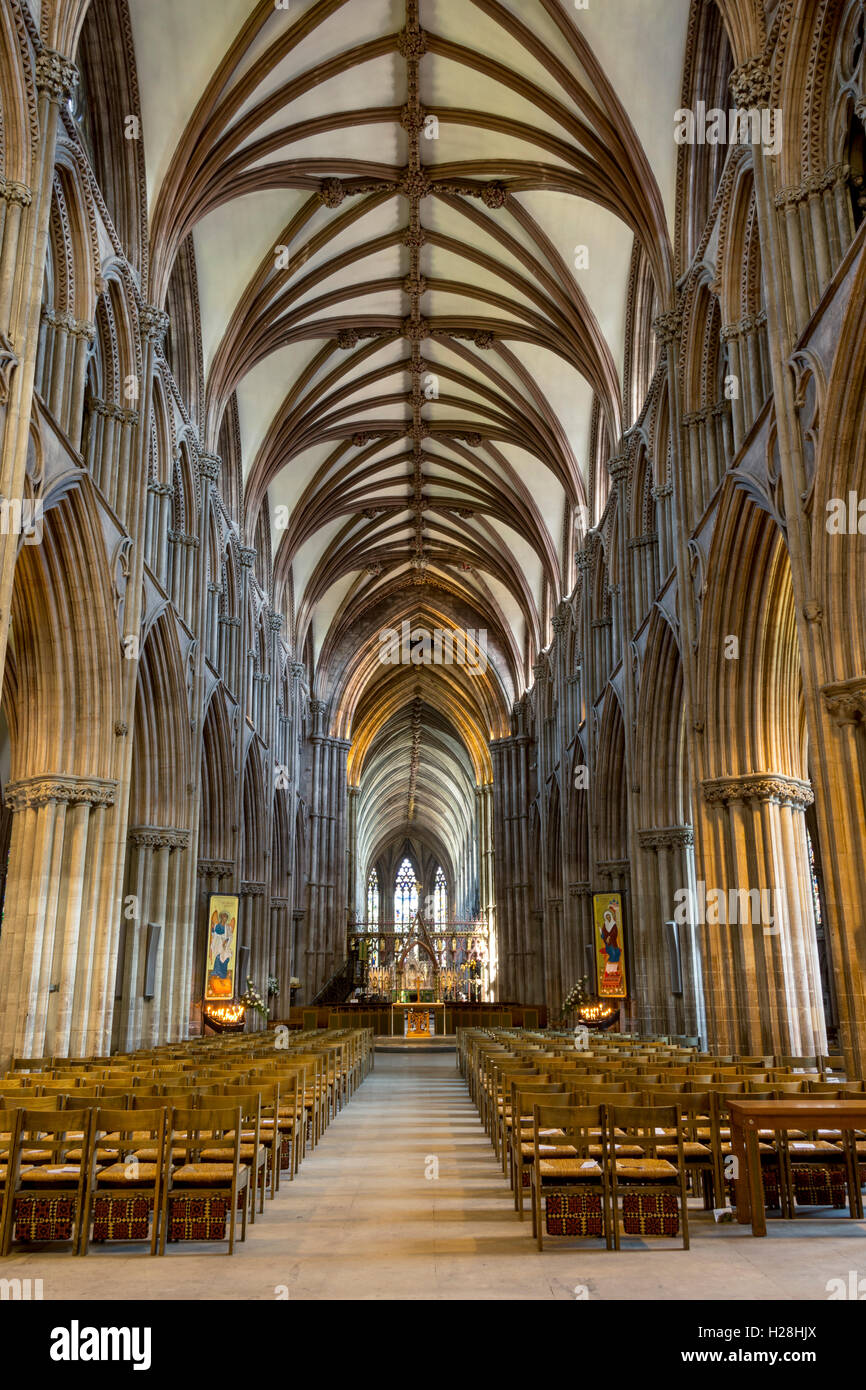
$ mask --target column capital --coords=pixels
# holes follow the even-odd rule
[[[190,831],[176,828],[151,826],[133,826],[128,832],[128,840],[133,846],[140,848],[167,849],[171,850],[188,848],[190,841]]]
[[[612,482],[617,486],[622,483],[628,483],[631,466],[630,455],[626,452],[617,455],[608,461],[608,471]]]
[[[617,860],[598,861],[597,865],[597,869],[600,876],[609,878],[616,876],[627,875],[630,871],[630,859],[619,859]]]
[[[808,782],[778,774],[756,773],[702,781],[702,788],[705,802],[709,805],[727,805],[736,801],[780,804],[802,810],[814,802],[814,794]]]
[[[749,110],[768,106],[771,98],[771,75],[769,65],[763,57],[757,56],[748,60],[732,71],[729,81],[730,91],[738,108]]]
[[[821,693],[829,713],[835,722],[840,725],[852,724],[862,720],[866,721],[866,677],[857,677],[845,681],[828,684],[822,688]]]
[[[222,460],[218,455],[208,452],[204,452],[199,455],[198,462],[198,470],[199,476],[203,481],[216,482],[220,476],[222,465]]]
[[[638,840],[642,847],[653,850],[688,847],[694,844],[694,835],[693,828],[687,824],[638,830]]]
[[[552,618],[552,627],[557,636],[562,636],[567,633],[570,620],[570,612],[567,604],[562,603],[558,607]]]
[[[0,180],[0,200],[10,204],[17,204],[23,207],[29,206],[32,202],[32,190],[22,183],[16,181]]]
[[[199,859],[197,867],[197,876],[202,877],[230,877],[234,871],[234,863],[230,860],[208,859]]]
[[[660,345],[664,346],[678,338],[682,328],[682,307],[679,302],[676,307],[657,316],[653,321],[652,326]]]
[[[37,89],[47,95],[51,100],[60,102],[69,96],[78,83],[78,71],[74,63],[56,50],[46,48],[36,57],[35,68],[35,78]]]
[[[247,568],[252,568],[255,563],[257,555],[256,549],[252,547],[243,546],[239,548],[239,557],[241,566]]]
[[[143,304],[139,313],[139,321],[141,332],[146,341],[159,345],[165,337],[170,325],[169,315],[163,310],[155,306]]]
[[[110,780],[51,774],[27,778],[10,783],[6,792],[6,802],[13,811],[36,808],[51,802],[70,804],[88,804],[94,807],[114,805],[118,783]]]

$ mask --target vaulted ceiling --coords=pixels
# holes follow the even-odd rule
[[[334,699],[334,731],[374,749],[380,729],[421,695],[418,669],[377,664],[377,633],[403,620],[486,630],[493,656],[485,674],[425,670],[424,704],[451,711],[479,781],[487,775],[481,745],[506,731],[509,706],[531,682],[531,666],[550,639],[550,616],[573,582],[573,544],[598,517],[587,512],[592,404],[614,448],[621,437],[627,289],[635,242],[641,247],[662,308],[670,293],[676,162],[672,117],[679,99],[689,0],[610,0],[581,9],[560,0],[286,0],[131,0],[144,129],[151,231],[150,300],[164,302],[177,252],[190,234],[195,247],[205,376],[205,446],[216,451],[223,415],[236,394],[244,460],[246,538],[266,506],[275,561],[274,606],[285,612],[295,652],[312,660],[317,694]]]

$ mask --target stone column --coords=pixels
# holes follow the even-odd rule
[[[824,798],[818,798],[817,811],[825,814],[830,852],[823,855],[824,880],[828,905],[826,928],[840,1019],[840,1039],[851,1075],[859,1075],[866,1064],[866,932],[858,904],[866,900],[866,849],[863,828],[866,824],[866,675],[826,685],[822,690],[823,724],[826,732],[818,774],[824,789]]]
[[[68,1055],[77,978],[89,959],[90,943],[81,927],[89,921],[89,906],[84,895],[101,870],[102,833],[90,838],[91,811],[114,805],[118,786],[112,781],[51,774],[10,782],[5,799],[14,814],[2,942],[0,946],[0,1061],[5,1062],[13,1055]]]
[[[708,980],[708,1009],[721,1051],[807,1055],[826,1053],[826,1039],[808,859],[804,810],[813,800],[810,786],[794,779],[768,773],[705,780],[702,795],[716,852],[713,857],[718,880],[698,886],[697,918],[702,922],[708,955],[717,963]]]
[[[645,979],[644,998],[651,1003],[649,1011],[643,1004],[639,1014],[639,1026],[652,1032],[698,1035],[704,1037],[700,945],[691,924],[677,921],[678,892],[692,890],[694,885],[693,832],[691,826],[664,826],[639,831],[638,840],[645,853],[637,892],[646,898],[641,905],[642,931],[642,960],[635,965]],[[664,935],[664,924],[672,921],[676,923],[680,958],[682,994],[677,998],[672,994],[670,961]]]

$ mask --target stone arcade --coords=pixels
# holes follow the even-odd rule
[[[651,1042],[770,1071],[810,1058],[816,1080],[866,1077],[866,534],[866,173],[864,11],[860,0],[625,0],[614,6],[496,0],[0,0],[0,1079],[26,1059],[104,1059],[271,1036],[389,1035],[379,1065],[323,1142],[321,1155],[267,1205],[262,1224],[303,1205],[304,1186],[339,1177],[338,1144],[388,1125],[389,1086],[416,1118],[432,1086],[429,1153],[454,1136],[445,1087],[465,1126],[478,1124],[464,1088],[485,1066],[456,1075],[453,1050],[466,1029],[539,1031],[574,1054],[574,1025]],[[742,1228],[714,1224],[698,1202],[682,1283],[704,1240],[731,1258],[707,1278],[719,1297],[763,1296],[738,1265]],[[850,1266],[818,1242],[812,1279],[767,1264],[760,1276],[810,1298]],[[183,1296],[176,1275],[130,1274],[156,1297]],[[534,1254],[506,1190],[501,1230]],[[325,1296],[325,1265],[311,1255],[302,1296]],[[728,141],[695,133],[712,113],[730,114]],[[442,1163],[441,1191],[481,1193]],[[454,1297],[472,1285],[459,1253],[452,1259]],[[252,1270],[256,1226],[231,1267]],[[623,988],[604,999],[602,956]],[[344,1099],[366,1072],[353,1052]],[[346,1268],[365,1273],[350,1237]]]

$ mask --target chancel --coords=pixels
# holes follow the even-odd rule
[[[551,1299],[583,1278],[593,1298],[824,1299],[861,1257],[866,1169],[866,18],[861,0],[250,0],[0,0],[0,1266],[58,1298],[214,1298],[214,1252],[232,1254],[219,1298],[464,1298]]]

